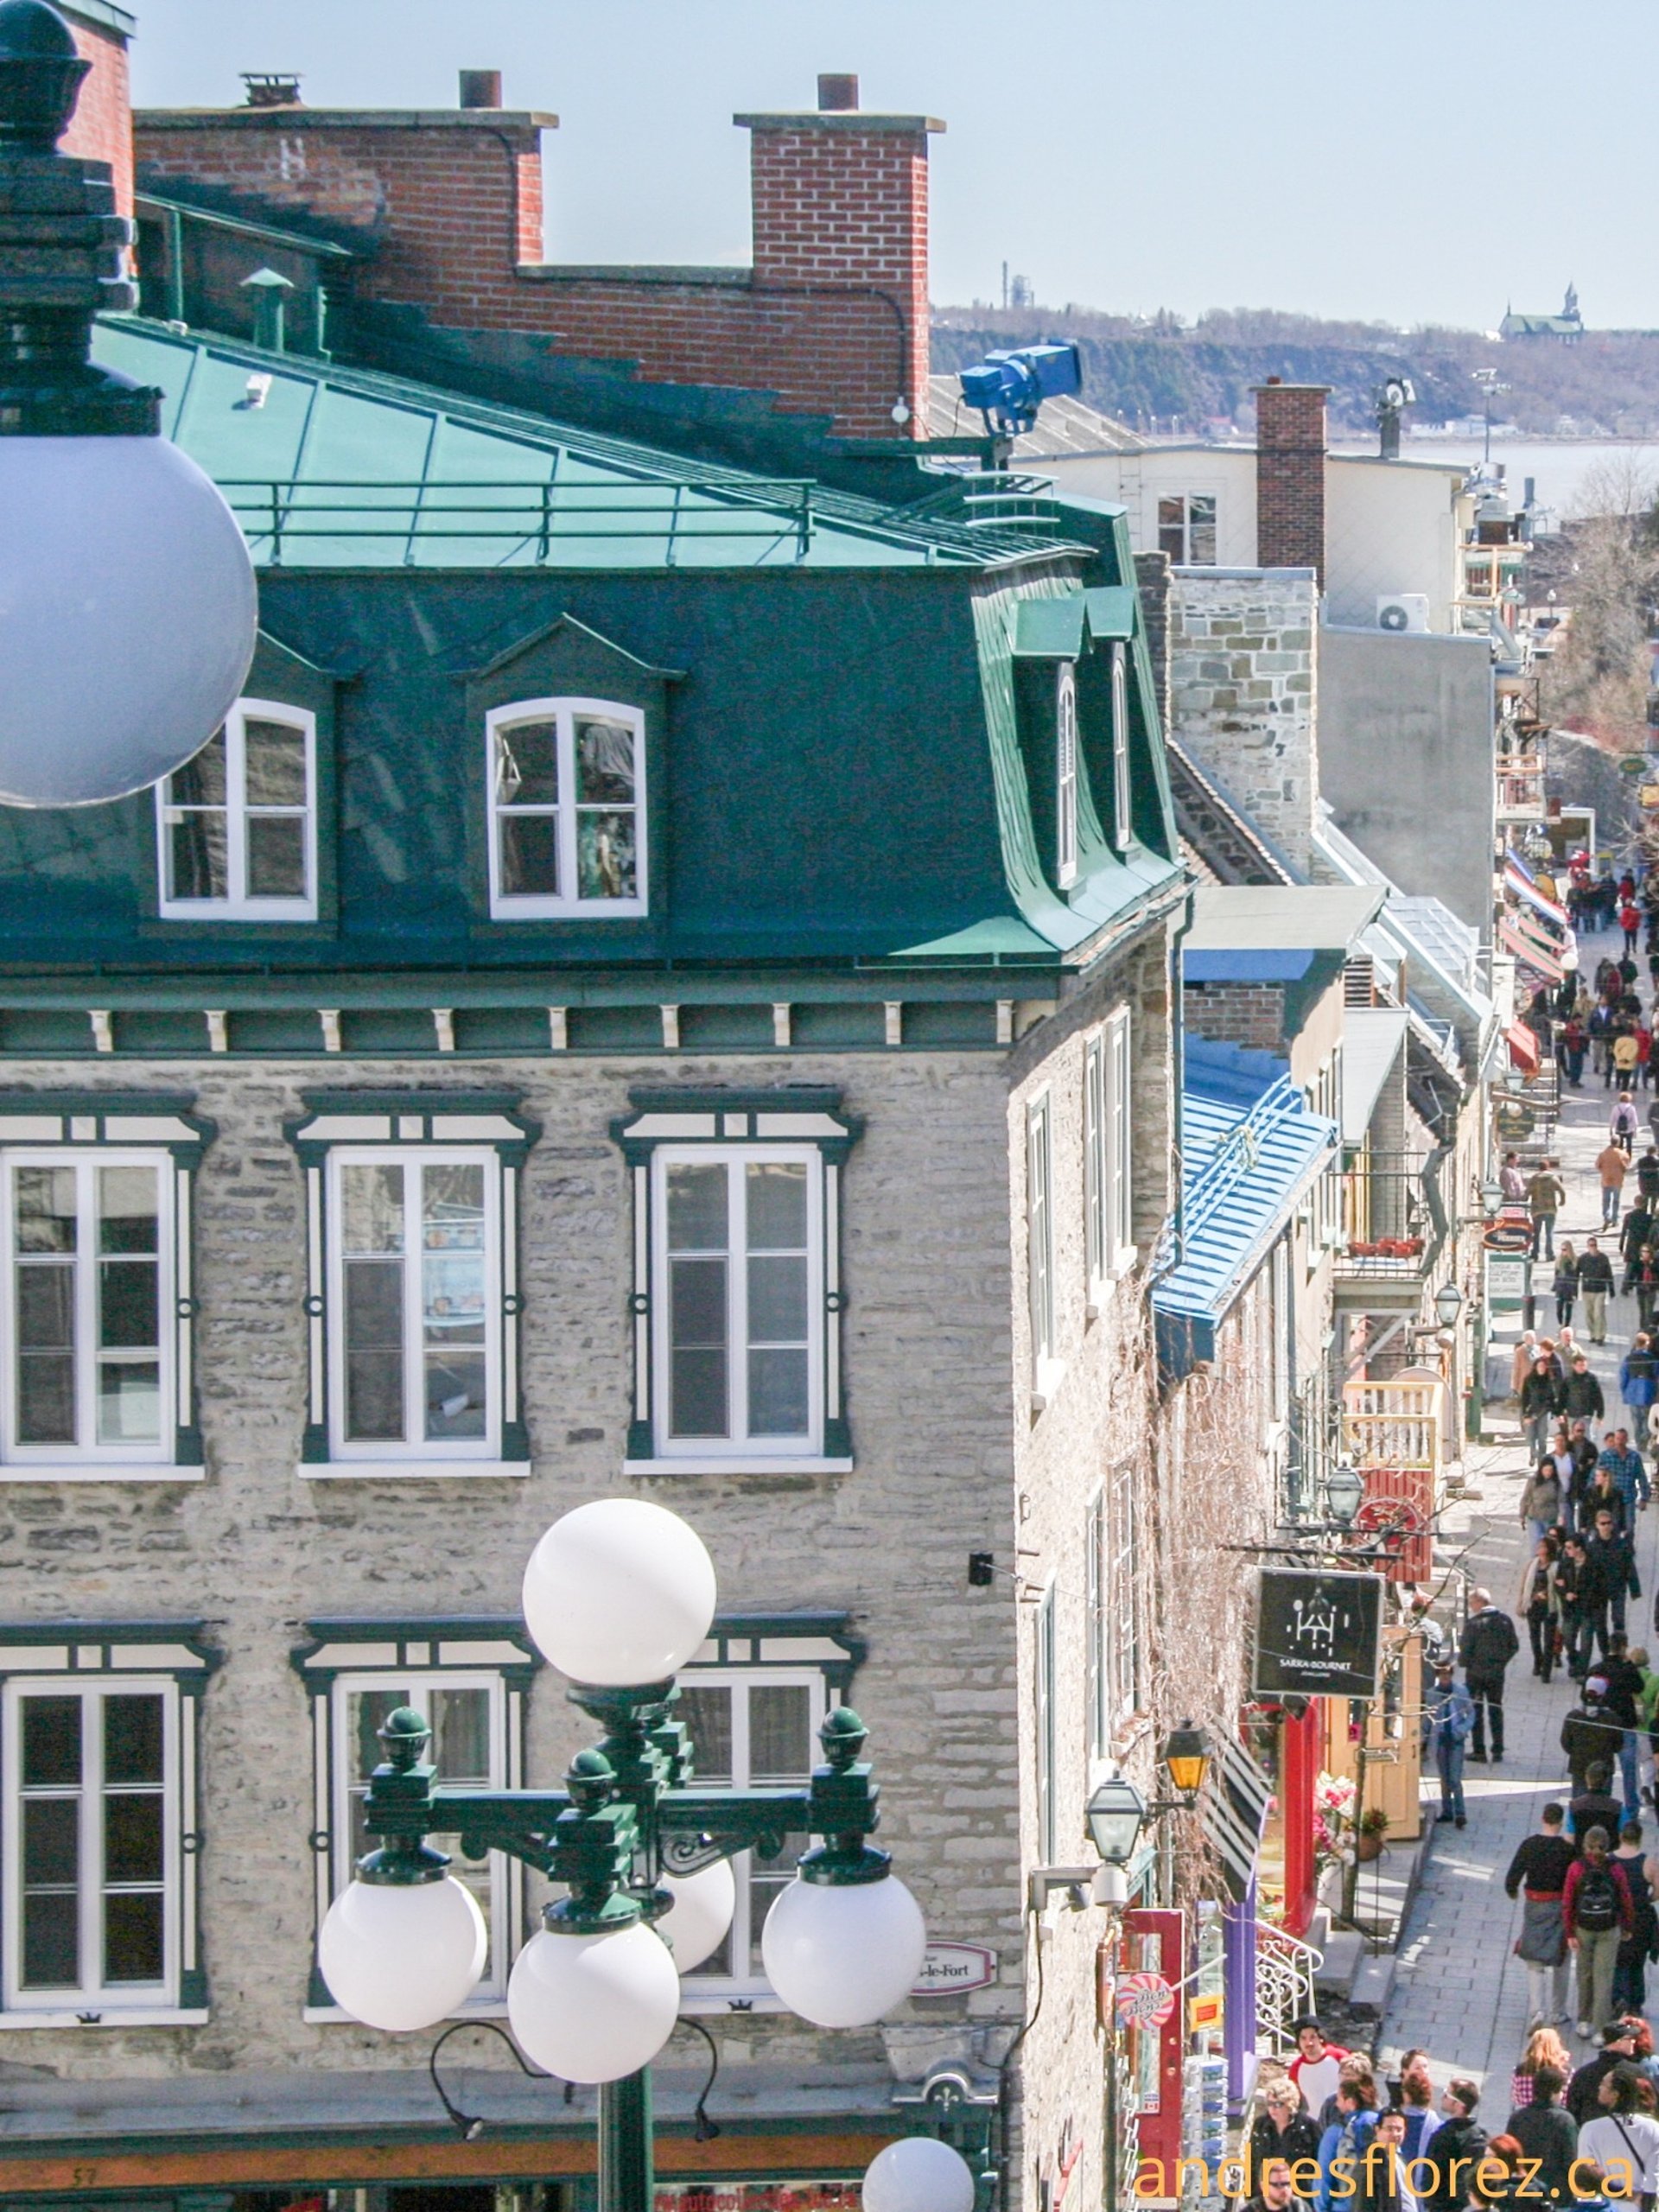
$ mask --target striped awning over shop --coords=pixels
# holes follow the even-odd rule
[[[1509,922],[1500,920],[1497,926],[1497,935],[1501,944],[1521,963],[1549,982],[1560,983],[1564,972],[1560,961],[1554,954],[1541,950],[1533,940]]]
[[[1268,1780],[1242,1744],[1229,1737],[1222,1741],[1201,1805],[1204,1834],[1224,1863],[1229,1892],[1236,1903],[1243,1899],[1254,1878],[1262,1834],[1273,1793]]]

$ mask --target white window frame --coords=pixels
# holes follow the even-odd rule
[[[569,917],[622,918],[646,914],[649,909],[647,770],[645,714],[637,708],[602,699],[563,695],[509,702],[489,710],[485,716],[485,786],[490,909],[493,918],[510,920]],[[585,715],[626,724],[633,732],[635,778],[634,802],[636,894],[629,899],[582,899],[577,895],[577,813],[574,722]],[[500,887],[500,818],[517,810],[499,805],[496,782],[497,733],[519,722],[556,721],[558,753],[558,840],[560,881],[572,887],[566,894],[508,893]]]
[[[226,716],[227,872],[231,890],[225,899],[184,899],[169,896],[168,830],[185,810],[168,804],[166,778],[156,786],[159,914],[164,918],[190,921],[229,919],[296,923],[315,921],[318,911],[317,717],[308,710],[283,702],[245,696],[237,701]],[[302,895],[291,897],[251,896],[246,891],[248,806],[245,769],[245,723],[248,719],[280,722],[303,734],[306,772],[303,845],[306,888]],[[292,813],[291,808],[258,810]]]
[[[1133,841],[1133,799],[1128,726],[1127,644],[1116,639],[1110,645],[1110,708],[1112,762],[1112,842],[1118,853],[1127,852]]]
[[[113,1480],[150,1478],[201,1479],[201,1470],[175,1465],[180,1396],[177,1266],[179,1182],[182,1173],[167,1151],[152,1147],[91,1146],[6,1148],[0,1152],[0,1228],[5,1262],[3,1302],[6,1346],[0,1389],[3,1422],[3,1460],[13,1479],[74,1478]],[[87,1189],[101,1167],[142,1166],[156,1173],[157,1191],[157,1302],[160,1400],[157,1438],[153,1443],[123,1440],[105,1444],[96,1441],[97,1252],[82,1230],[95,1218]],[[78,1441],[23,1445],[16,1441],[18,1414],[15,1170],[34,1166],[74,1170],[77,1180],[77,1249],[75,1257],[75,1386]]]
[[[1100,1294],[1135,1266],[1139,1253],[1133,1242],[1133,1119],[1129,1093],[1131,1076],[1129,1010],[1118,1008],[1085,1042],[1084,1113],[1085,1237],[1090,1319],[1097,1309]]]
[[[1036,1605],[1033,1618],[1033,1687],[1034,1796],[1039,1863],[1048,1866],[1060,1862],[1058,1805],[1058,1657],[1057,1586],[1051,1580]]]
[[[1291,1386],[1291,1354],[1290,1334],[1294,1323],[1288,1239],[1281,1236],[1273,1246],[1268,1262],[1268,1292],[1270,1340],[1268,1362],[1268,1417],[1272,1430],[1283,1433],[1289,1421]]]
[[[690,2012],[722,2012],[736,2005],[761,2013],[786,2011],[763,1973],[752,1970],[748,1963],[758,1932],[750,1924],[752,1853],[745,1851],[731,1856],[737,1898],[732,1932],[732,1958],[742,1965],[730,1975],[693,1970],[683,1980],[683,2010]],[[810,1733],[813,1741],[831,1701],[830,1687],[824,1668],[810,1662],[762,1665],[700,1665],[694,1662],[677,1677],[682,1688],[807,1688],[810,1699]],[[734,1694],[732,1706],[733,1773],[729,1786],[735,1789],[750,1786],[748,1699]],[[709,1782],[697,1774],[695,1787],[713,1791],[729,1785]],[[800,1780],[806,1783],[817,1761],[814,1754]]]
[[[1144,1713],[1147,1656],[1141,1630],[1139,1587],[1135,1570],[1143,1533],[1135,1465],[1128,1460],[1110,1471],[1090,1500],[1085,1550],[1089,1608],[1089,1713],[1091,1761],[1099,1764],[1116,1756]]]
[[[1046,1090],[1027,1104],[1026,1121],[1026,1205],[1027,1301],[1031,1341],[1032,1391],[1039,1410],[1046,1404],[1061,1370],[1057,1344],[1058,1313],[1055,1278],[1052,1134],[1050,1093]]]
[[[825,1331],[825,1212],[822,1155],[816,1146],[766,1143],[741,1145],[658,1145],[652,1160],[652,1402],[662,1409],[655,1449],[660,1460],[702,1462],[719,1459],[817,1461],[823,1455]],[[803,1436],[753,1435],[748,1432],[747,1404],[747,1268],[740,1262],[746,1248],[737,1241],[744,1178],[731,1172],[752,1164],[793,1164],[806,1168],[807,1230],[808,1426]],[[671,1300],[666,1179],[670,1167],[686,1165],[724,1166],[728,1180],[728,1434],[724,1437],[675,1438],[671,1433]]]
[[[1057,881],[1065,889],[1076,882],[1078,872],[1077,719],[1075,668],[1071,662],[1061,662],[1056,678],[1056,847]]]
[[[367,1778],[355,1770],[356,1749],[348,1725],[352,1694],[380,1690],[407,1691],[412,1706],[429,1721],[429,1694],[434,1690],[485,1690],[490,1697],[490,1777],[480,1787],[505,1790],[519,1785],[512,1755],[508,1688],[499,1669],[467,1667],[404,1668],[379,1666],[341,1672],[333,1681],[327,1699],[333,1790],[327,1830],[331,1847],[332,1897],[338,1897],[353,1878],[351,1800]],[[491,1952],[474,1995],[457,2009],[456,2017],[504,2015],[507,1980],[521,1936],[515,1892],[522,1887],[515,1862],[503,1851],[489,1853]],[[346,2018],[339,2007],[308,2006],[308,2018]]]
[[[176,1677],[165,1674],[103,1672],[93,1675],[14,1676],[4,1684],[0,1750],[3,1777],[3,1990],[6,2025],[143,2024],[188,2018],[180,2006],[184,1898],[182,1812],[186,1783],[184,1745],[189,1723]],[[79,1827],[80,1984],[76,1987],[29,1990],[21,1986],[22,1857],[20,1704],[26,1696],[77,1697],[96,1714],[104,1697],[125,1694],[162,1696],[163,1713],[163,1974],[153,1984],[105,1984],[94,1968],[102,1949],[101,1727],[83,1717],[83,1772],[93,1777],[82,1785]]]
[[[1218,563],[1220,545],[1220,495],[1216,490],[1200,487],[1176,492],[1162,491],[1154,494],[1154,550],[1168,552],[1162,541],[1165,527],[1179,527],[1181,541],[1179,558],[1171,555],[1172,565],[1178,567],[1213,567]],[[1210,524],[1215,534],[1216,552],[1210,562],[1194,560],[1192,549],[1195,525],[1192,511],[1194,500],[1207,499],[1212,506]],[[1179,525],[1165,525],[1160,511],[1164,500],[1179,500],[1182,512]]]
[[[499,1472],[501,1452],[501,1335],[504,1300],[500,1182],[497,1156],[490,1147],[425,1144],[335,1145],[327,1162],[327,1252],[330,1461],[388,1471],[420,1462],[453,1472],[457,1463],[475,1462]],[[477,1166],[481,1170],[485,1198],[485,1333],[483,1348],[486,1395],[485,1433],[480,1439],[426,1439],[423,1434],[424,1377],[419,1287],[422,1247],[406,1234],[404,1255],[404,1407],[406,1427],[416,1433],[406,1440],[348,1440],[345,1433],[346,1353],[341,1172],[345,1167],[397,1165],[406,1172],[453,1165]],[[405,1180],[405,1222],[421,1218],[412,1184]]]

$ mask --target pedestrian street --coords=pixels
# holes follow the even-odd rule
[[[1433,1825],[1439,1795],[1432,1760],[1426,1761],[1424,1786],[1433,1842],[1402,1936],[1378,2045],[1391,2067],[1403,2050],[1421,2045],[1430,2052],[1437,2081],[1460,2073],[1491,2083],[1493,2127],[1508,2113],[1508,2078],[1528,2038],[1529,1975],[1514,1951],[1523,1906],[1504,1895],[1503,1877],[1517,1846],[1535,1827],[1541,1806],[1571,1796],[1559,1732],[1579,1690],[1561,1666],[1545,1687],[1532,1675],[1525,1622],[1516,1618],[1521,1649],[1507,1672],[1503,1764],[1465,1764],[1466,1830]],[[1486,1586],[1499,1605],[1514,1614],[1529,1548],[1517,1513],[1529,1463],[1513,1408],[1489,1407],[1486,1427],[1498,1442],[1467,1447],[1465,1466],[1471,1498],[1453,1502],[1442,1516],[1437,1568],[1459,1554],[1471,1586]],[[1579,1251],[1599,1227],[1600,1199],[1594,1160],[1605,1143],[1611,1094],[1586,1066],[1581,1091],[1565,1090],[1554,1145],[1568,1194],[1556,1230]],[[1634,1294],[1609,1300],[1607,1344],[1590,1346],[1580,1303],[1573,1328],[1603,1385],[1610,1422],[1621,1418],[1618,1369],[1637,1322]],[[1637,1554],[1643,1597],[1630,1602],[1628,1626],[1632,1645],[1648,1643],[1659,1574],[1659,1508],[1638,1516]],[[1535,1268],[1537,1334],[1554,1333],[1548,1265]],[[1615,940],[1613,932],[1580,938],[1581,967],[1587,976]],[[1576,2057],[1594,2050],[1574,2036],[1572,2017],[1560,2028]],[[1656,1843],[1655,1814],[1643,1805],[1644,1846]],[[1649,1969],[1649,2016],[1659,2001],[1659,1978]],[[1646,1094],[1637,1095],[1645,1128]]]

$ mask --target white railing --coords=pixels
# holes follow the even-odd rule
[[[1314,1977],[1324,1958],[1321,1951],[1269,1923],[1257,1922],[1255,1948],[1256,2010],[1259,2048],[1266,2054],[1282,2056],[1295,2052],[1295,2022],[1315,2012]]]

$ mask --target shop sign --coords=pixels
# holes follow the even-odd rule
[[[1529,1262],[1525,1255],[1503,1255],[1489,1252],[1486,1257],[1486,1293],[1489,1309],[1500,1312],[1518,1311],[1524,1302],[1529,1285]]]
[[[1137,1972],[1126,1976],[1117,1985],[1116,2015],[1120,2029],[1162,2026],[1176,2010],[1176,1991],[1161,1974],[1151,1972]]]
[[[852,2177],[836,2181],[784,2179],[714,2181],[673,2185],[658,2184],[653,2190],[653,2212],[856,2212],[861,2203],[861,2180]]]
[[[1224,2025],[1224,1999],[1221,1993],[1194,1997],[1189,2003],[1189,2028],[1193,2032],[1218,2030]]]
[[[928,1944],[920,1973],[909,1994],[917,1998],[934,1997],[988,1986],[995,1980],[996,1960],[995,1953],[986,1947],[967,1943],[941,1942]]]
[[[1382,1578],[1370,1573],[1266,1568],[1260,1574],[1253,1689],[1257,1699],[1324,1695],[1369,1698],[1377,1694],[1381,1652]]]

